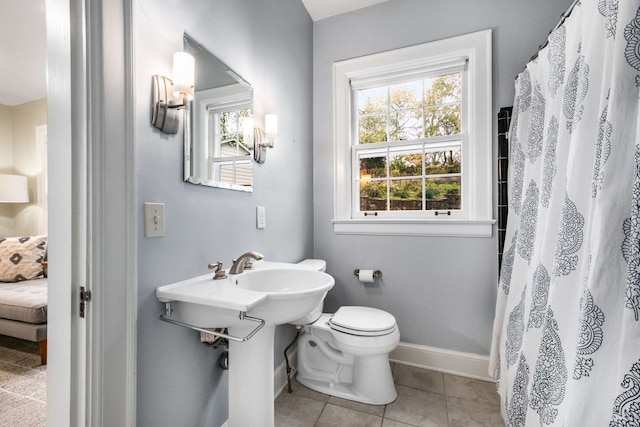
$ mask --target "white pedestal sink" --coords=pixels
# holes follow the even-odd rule
[[[229,342],[229,427],[270,427],[274,425],[274,334],[276,325],[285,324],[305,316],[319,306],[336,281],[326,273],[310,270],[296,264],[260,262],[255,262],[255,269],[236,275],[231,275],[226,279],[213,281],[211,274],[156,288],[156,296],[161,302],[170,303],[171,307],[161,318],[169,322],[196,329],[228,328]],[[257,323],[263,320],[263,327]]]

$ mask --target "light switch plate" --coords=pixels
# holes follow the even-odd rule
[[[145,203],[145,237],[161,237],[165,235],[165,220],[164,203]]]
[[[257,207],[256,208],[256,225],[258,229],[262,229],[266,228],[266,215],[265,208],[260,206],[259,206]]]

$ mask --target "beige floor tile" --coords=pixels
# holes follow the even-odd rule
[[[382,427],[414,427],[409,424],[404,423],[386,418],[383,419]]]
[[[331,396],[328,403],[338,406],[355,410],[378,416],[383,416],[385,409],[385,405],[371,405]]]
[[[446,400],[447,404],[447,410],[450,427],[504,427],[504,423],[501,416],[499,407],[494,405],[480,402],[455,398],[447,396]]]
[[[316,391],[308,388],[300,383],[295,379],[291,382],[292,386],[292,392],[297,395],[305,397],[324,402],[327,402],[331,396]],[[285,388],[283,394],[287,392]]]
[[[443,395],[410,388],[402,386],[397,386],[398,396],[397,400],[387,406],[384,417],[388,419],[405,423],[415,426],[428,426],[430,427],[447,426],[447,419],[445,398]]]
[[[380,427],[382,424],[382,417],[330,404],[327,404],[324,409],[315,427]]]
[[[444,377],[442,373],[434,371],[427,370],[405,365],[396,364],[393,374],[394,382],[399,385],[437,393],[444,394]]]
[[[481,402],[499,406],[500,400],[494,383],[447,374],[444,375],[445,393],[448,396]]]
[[[320,401],[295,394],[284,392],[275,400],[275,427],[313,427],[320,416],[326,403]]]

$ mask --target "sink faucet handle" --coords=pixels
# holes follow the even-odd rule
[[[223,262],[219,261],[216,264],[212,263],[208,264],[208,268],[211,269],[215,269],[215,274],[213,278],[213,280],[219,280],[227,278],[227,277],[224,271]]]
[[[249,269],[253,267],[252,263],[248,263],[249,259],[258,260],[263,259],[263,255],[257,252],[248,252],[243,254],[238,258],[233,260],[233,264],[230,270],[229,269],[229,274],[238,274],[242,273],[245,269]]]

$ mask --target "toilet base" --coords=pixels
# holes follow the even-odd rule
[[[334,382],[317,378],[309,378],[314,375],[309,375],[305,376],[304,372],[299,371],[296,378],[299,383],[313,390],[336,397],[372,405],[383,405],[391,403],[397,398],[397,394],[390,367],[387,360],[381,360],[381,358],[365,358],[355,363],[354,382]],[[386,366],[380,364],[384,361]],[[375,375],[370,374],[375,371]]]
[[[382,335],[353,335],[334,330],[330,326],[331,314],[325,313],[311,325],[306,325],[303,332],[298,339],[297,378],[299,383],[319,392],[345,399],[372,405],[383,405],[393,402],[397,397],[388,357],[390,352],[398,346],[400,334],[396,326],[390,333]]]
[[[393,393],[389,393],[389,395],[386,399],[378,400],[372,400],[371,398],[364,396],[360,396],[354,392],[350,384],[335,384],[322,381],[297,377],[296,379],[299,383],[312,390],[329,395],[344,399],[372,405],[385,405],[393,402],[398,397],[394,387],[393,389]]]

